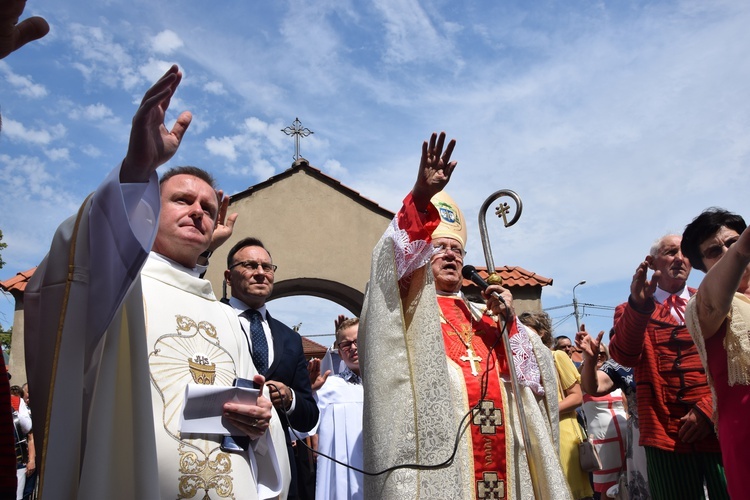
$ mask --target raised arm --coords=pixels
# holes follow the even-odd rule
[[[192,119],[191,112],[185,111],[179,115],[171,131],[167,129],[164,123],[165,117],[170,101],[182,78],[182,74],[176,65],[172,65],[169,69],[146,93],[133,119],[127,154],[123,162],[120,174],[120,181],[124,183],[148,182],[151,175],[160,166],[165,163],[175,154]]]
[[[445,132],[432,134],[429,141],[423,143],[420,164],[416,181],[412,190],[405,198],[402,207],[385,233],[393,237],[394,247],[402,296],[404,296],[412,273],[424,265],[432,255],[431,234],[441,221],[437,210],[430,202],[433,196],[442,190],[446,186],[457,163],[450,160],[456,141],[451,139],[444,151]]]
[[[746,294],[750,294],[750,275],[748,275],[748,265],[750,265],[750,231],[745,230],[739,238],[715,264],[710,269],[701,283],[696,298],[701,329],[704,338],[709,338],[715,334],[725,319],[731,308],[732,300],[735,292],[739,291]]]
[[[46,20],[40,17],[31,17],[19,23],[19,19],[23,12],[26,4],[26,0],[0,0],[0,59],[4,58],[27,43],[41,38],[49,32],[49,26]]]
[[[632,280],[630,290],[631,292],[627,303],[617,307],[614,317],[614,327],[617,334],[610,342],[610,354],[614,360],[625,366],[634,366],[639,363],[643,348],[645,334],[649,319],[655,307],[653,296],[661,275],[660,271],[655,271],[651,280],[648,280],[648,269],[651,256],[647,256],[645,260],[638,266]]]
[[[586,393],[596,397],[605,395],[611,392],[614,388],[614,383],[608,375],[596,368],[598,359],[598,355],[604,331],[600,331],[596,339],[590,336],[585,330],[585,325],[581,325],[581,331],[576,333],[575,342],[576,346],[581,349],[584,360],[581,369],[581,384],[582,388]]]
[[[450,159],[456,144],[455,138],[450,140],[444,152],[445,132],[433,133],[428,141],[423,141],[421,159],[417,178],[412,191],[412,196],[417,210],[425,211],[434,195],[443,190],[449,181],[457,162]]]

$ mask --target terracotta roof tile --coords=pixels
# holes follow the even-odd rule
[[[10,292],[24,292],[24,291],[29,280],[34,273],[37,268],[35,267],[31,269],[23,272],[18,273],[13,277],[7,280],[0,282],[0,287],[3,291]]]
[[[316,358],[322,359],[328,349],[324,346],[306,337],[303,336],[301,337],[305,356],[308,359],[315,357]]]
[[[496,268],[496,272],[501,276],[504,286],[512,287],[529,286],[549,286],[553,284],[553,279],[544,277],[533,272],[527,270],[518,266],[503,266]],[[487,279],[488,275],[486,266],[482,267],[477,266],[476,268],[482,278]],[[469,280],[464,279],[462,287],[473,286],[473,283]]]

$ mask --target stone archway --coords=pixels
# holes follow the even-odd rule
[[[213,254],[206,276],[217,293],[223,288],[223,274],[227,266],[226,259],[229,249],[238,241],[249,236],[261,239],[278,267],[275,277],[274,292],[269,300],[298,295],[309,295],[329,300],[342,306],[358,316],[361,312],[366,284],[369,279],[372,250],[392,219],[394,214],[311,166],[301,158],[289,169],[283,172],[232,196],[229,211],[240,213],[231,239]]]
[[[270,300],[293,296],[304,295],[317,297],[329,300],[338,304],[350,311],[354,317],[359,317],[361,313],[364,297],[364,293],[361,292],[344,284],[329,280],[316,279],[312,278],[295,278],[274,283],[274,289]]]

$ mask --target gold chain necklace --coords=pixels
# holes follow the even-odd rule
[[[480,372],[482,358],[474,353],[472,342],[475,333],[473,327],[474,319],[469,308],[469,315],[470,323],[467,327],[465,324],[460,332],[447,318],[440,309],[440,316],[445,322],[454,332],[466,349],[466,355],[459,357],[459,360],[470,363],[471,367],[471,374],[476,377]]]

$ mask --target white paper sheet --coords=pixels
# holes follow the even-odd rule
[[[243,435],[244,433],[236,428],[229,420],[223,417],[223,405],[228,402],[256,405],[259,390],[250,388],[193,384],[187,384],[179,426],[180,433],[194,434]]]

